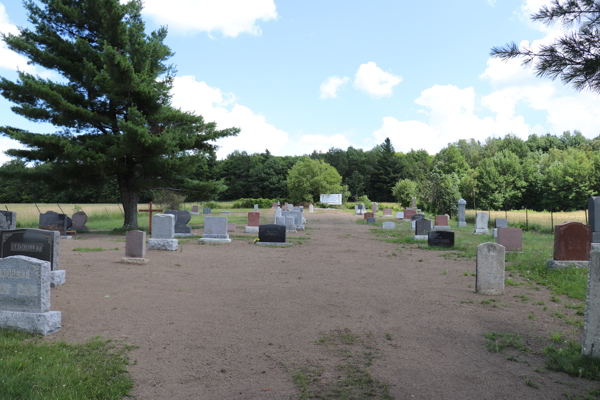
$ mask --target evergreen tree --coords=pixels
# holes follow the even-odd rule
[[[174,181],[183,182],[188,189],[202,188],[202,183],[185,178],[197,168],[204,153],[215,149],[209,141],[239,133],[236,128],[218,131],[214,123],[205,123],[202,117],[173,108],[170,102],[170,93],[175,73],[174,66],[166,64],[173,52],[163,43],[168,32],[165,27],[147,35],[141,15],[142,0],[134,0],[122,5],[118,0],[25,0],[24,5],[36,30],[20,29],[20,34],[1,36],[10,49],[28,58],[30,62],[62,75],[55,81],[20,72],[17,82],[0,79],[0,92],[6,99],[15,103],[14,112],[33,121],[50,123],[60,128],[59,132],[46,134],[34,133],[10,126],[0,127],[1,133],[26,145],[26,150],[9,149],[6,154],[29,161],[39,161],[50,167],[47,176],[61,181],[67,179],[85,184],[116,178],[124,210],[124,228],[137,228],[137,204],[143,189],[170,185]]]
[[[384,201],[394,201],[394,197],[392,191],[397,181],[400,174],[399,167],[399,163],[392,144],[389,138],[386,138],[384,142],[378,148],[378,156],[371,179],[371,190],[369,195],[372,200],[381,202]]]

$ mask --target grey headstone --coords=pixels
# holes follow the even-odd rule
[[[50,311],[51,306],[50,285],[51,281],[50,274],[50,264],[49,262],[24,256],[14,256],[0,259],[0,310],[5,311],[40,313],[44,313]]]
[[[303,220],[303,213],[299,211],[285,211],[281,214],[285,217],[293,217],[294,219],[294,224],[296,225],[296,229],[302,230],[304,229]]]
[[[508,227],[508,220],[506,219],[500,218],[496,218],[496,228],[501,228]]]
[[[258,204],[254,204],[254,211],[257,212],[259,211],[259,206]]]
[[[500,295],[504,294],[505,253],[504,246],[494,243],[483,243],[477,247],[476,260],[476,292],[481,294],[490,295]]]
[[[203,214],[212,214],[212,209],[208,208],[204,208],[203,210]]]
[[[588,214],[589,224],[592,228],[592,232],[600,232],[600,196],[591,196],[588,200]]]
[[[40,214],[39,221],[40,229],[52,231],[59,231],[61,235],[66,235],[66,231],[70,229],[72,225],[72,220],[65,214],[59,214],[53,211],[49,211],[43,214]]]
[[[411,202],[411,207],[415,209],[417,208],[416,201],[416,197],[412,197]]]
[[[6,211],[0,211],[0,231],[7,230],[15,230],[16,228],[16,212]]]
[[[383,222],[382,227],[382,229],[396,229],[396,223],[394,222],[388,221],[390,222]]]
[[[185,210],[169,210],[164,213],[166,214],[170,214],[175,216],[175,224],[174,233],[178,233],[189,234],[191,233],[191,227],[187,226],[187,224],[191,219],[191,215],[189,211]]]
[[[376,202],[372,202],[372,213],[376,214],[375,213],[377,212],[378,208],[378,204]]]
[[[125,254],[126,257],[139,258],[144,258],[146,253],[146,232],[138,230],[127,231],[126,237]]]
[[[404,212],[402,211],[398,211],[400,212],[396,212],[396,219],[404,219]]]
[[[206,238],[225,239],[229,239],[227,231],[228,217],[204,217],[204,233],[203,237]]]
[[[584,328],[582,350],[582,354],[594,357],[600,357],[600,250],[593,249],[589,254],[588,281],[588,291],[585,304],[584,321]]]
[[[489,233],[488,226],[488,220],[489,216],[488,213],[476,213],[476,229],[473,233],[480,234],[487,234]]]
[[[285,225],[287,230],[290,231],[296,231],[297,227],[295,224],[295,218],[292,216],[286,216],[282,217],[285,218]]]
[[[425,219],[420,219],[415,221],[415,235],[419,236],[428,234],[428,232],[432,230],[432,221]]]
[[[51,263],[51,271],[56,271],[60,270],[60,233],[57,231],[49,231],[37,229],[20,229],[8,231],[0,231],[0,258],[4,258],[12,256],[26,256]]]
[[[281,216],[276,216],[276,221],[275,219],[276,225],[281,225],[285,226],[285,217]]]
[[[457,218],[457,226],[462,227],[466,226],[467,225],[465,221],[465,209],[467,202],[463,199],[462,198],[458,201]]]
[[[86,213],[82,211],[78,211],[72,215],[72,229],[78,231],[87,231],[90,229],[84,224],[88,221],[88,217]]]
[[[371,217],[367,219],[367,223],[370,224],[375,224],[376,222],[376,218],[372,217]]]
[[[175,215],[169,214],[155,214],[152,218],[152,239],[174,239]]]

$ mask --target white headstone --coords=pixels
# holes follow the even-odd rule
[[[481,294],[490,295],[504,295],[505,250],[504,246],[494,243],[489,242],[477,246],[476,261],[476,292]]]

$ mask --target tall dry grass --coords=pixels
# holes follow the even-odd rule
[[[491,226],[494,226],[495,218],[507,218],[510,224],[516,224],[529,225],[529,227],[539,227],[539,230],[552,230],[554,225],[561,224],[565,222],[579,222],[584,224],[588,224],[587,217],[587,210],[583,210],[570,212],[540,212],[520,210],[502,211],[493,211],[479,210],[479,212],[488,212]],[[476,211],[474,210],[465,210],[466,217],[474,220]]]

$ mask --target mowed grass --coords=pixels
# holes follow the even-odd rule
[[[129,362],[126,352],[132,347],[99,338],[95,338],[86,343],[73,345],[62,342],[47,343],[37,336],[0,328],[0,398],[25,400],[44,399],[63,400],[74,399],[120,400],[128,395],[132,387],[132,381],[125,369]]]

